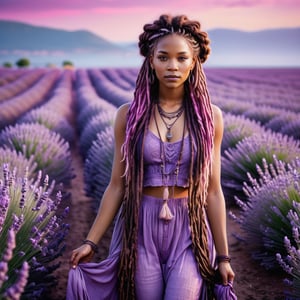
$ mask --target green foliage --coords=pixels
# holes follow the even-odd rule
[[[12,68],[12,66],[13,66],[11,62],[4,62],[3,65],[3,67],[8,68]]]
[[[63,64],[62,62],[63,67],[73,67],[74,66],[73,62],[69,61],[70,60],[65,60],[64,62],[63,60]]]
[[[30,64],[30,60],[26,58],[22,58],[20,59],[16,62],[16,65],[19,67],[28,67]]]

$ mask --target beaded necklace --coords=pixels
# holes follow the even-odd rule
[[[174,193],[174,188],[178,181],[178,177],[180,164],[182,159],[184,142],[185,128],[185,119],[184,122],[184,126],[181,141],[180,151],[179,152],[177,161],[174,168],[172,169],[168,172],[166,172],[166,156],[165,143],[163,142],[156,118],[156,114],[154,112],[154,119],[158,133],[160,142],[160,148],[161,166],[161,170],[163,186],[164,186],[163,193],[163,205],[159,215],[159,218],[167,221],[171,220],[174,216],[171,211],[168,205],[169,195],[169,175],[170,175],[174,172],[176,176],[176,183],[173,182],[173,195]]]
[[[163,122],[166,127],[167,131],[166,135],[166,139],[169,141],[171,140],[173,136],[171,132],[171,130],[173,126],[182,114],[184,110],[184,106],[181,106],[177,111],[173,112],[167,112],[165,111],[157,104],[158,111]],[[172,119],[176,119],[171,123],[167,123],[165,119],[165,118],[171,121]]]

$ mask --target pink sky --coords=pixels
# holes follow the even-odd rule
[[[153,20],[163,13],[184,14],[201,22],[205,30],[216,28],[229,28],[250,31],[275,28],[300,27],[300,0],[294,0],[180,0],[171,0],[167,1],[159,0],[57,0],[0,0],[0,19],[19,21],[37,25],[70,30],[87,29],[111,41],[136,41],[144,24]]]

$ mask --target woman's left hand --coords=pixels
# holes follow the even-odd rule
[[[224,285],[228,285],[229,282],[233,283],[235,275],[233,271],[229,262],[220,262],[218,266],[219,271],[221,278],[221,283]]]

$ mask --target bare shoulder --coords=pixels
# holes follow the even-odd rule
[[[121,105],[117,110],[115,117],[114,124],[115,122],[115,129],[118,131],[124,132],[125,133],[127,118],[128,111],[130,106],[130,103],[126,103],[126,104]]]
[[[214,105],[212,105],[213,117],[214,121],[215,133],[216,135],[221,134],[222,136],[223,132],[223,115],[221,110],[218,106]]]

